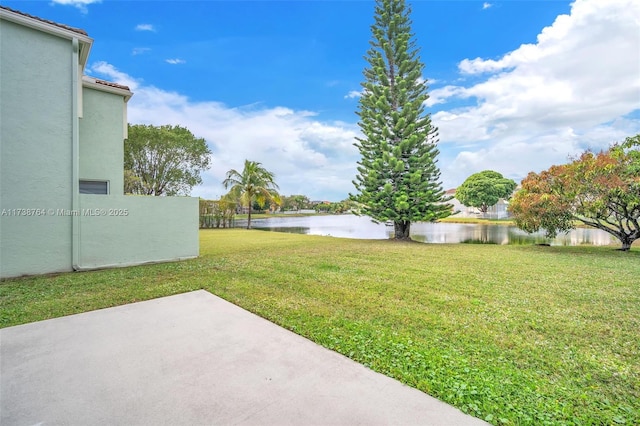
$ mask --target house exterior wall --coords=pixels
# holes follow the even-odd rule
[[[123,195],[124,188],[123,177],[124,146],[123,141],[124,128],[127,124],[124,118],[123,109],[125,105],[123,96],[86,87],[83,87],[83,114],[79,126],[80,131],[79,162],[79,179],[84,180],[100,180],[109,182],[109,193],[115,195]]]
[[[186,197],[143,197],[123,195],[124,136],[126,132],[126,101],[131,95],[128,88],[80,77],[92,40],[84,35],[0,7],[0,191],[0,278],[183,259],[199,256],[198,220],[198,199]],[[78,180],[100,180],[109,182],[109,195],[78,194]]]
[[[131,265],[144,263],[177,260],[199,256],[199,199],[191,197],[168,197],[80,194],[80,269]]]
[[[80,120],[80,144],[79,169],[80,179],[109,181],[109,195],[79,194],[79,207],[73,214],[79,215],[78,269],[87,269],[176,260],[197,257],[199,253],[199,199],[189,197],[123,196],[124,155],[125,113],[125,100],[123,95],[89,87],[83,87],[83,116]]]
[[[0,213],[0,277],[66,271],[72,270],[72,218],[47,213],[61,209],[71,209],[72,197],[72,94],[72,63],[74,59],[71,41],[3,20],[0,26]],[[26,216],[27,213],[14,209],[43,209],[45,214]]]

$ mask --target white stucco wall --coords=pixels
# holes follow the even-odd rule
[[[71,218],[45,214],[50,209],[71,209],[72,173],[72,46],[70,41],[3,20],[0,23],[0,213],[0,277],[72,270],[71,239]],[[44,209],[45,215],[31,216],[17,209]]]
[[[186,197],[112,196],[80,194],[81,210],[76,213],[80,215],[80,269],[132,265],[144,263],[177,260],[199,256],[199,198]]]

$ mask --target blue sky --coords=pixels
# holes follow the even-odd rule
[[[358,151],[352,145],[359,132],[355,113],[373,16],[374,1],[133,1],[56,0],[50,1],[5,1],[1,4],[42,18],[85,29],[94,42],[85,74],[129,85],[135,94],[128,104],[130,123],[183,125],[207,141],[213,152],[213,165],[192,195],[215,199],[224,193],[221,182],[227,169],[240,168],[245,159],[259,161],[274,174],[283,194],[305,194],[311,198],[337,201],[346,198],[353,188]],[[506,1],[412,1],[414,30],[431,92],[428,109],[440,130],[439,161],[444,189],[455,187],[471,174],[488,168],[519,181],[530,171],[539,171],[563,162],[582,150],[606,148],[610,143],[640,132],[640,3],[634,0]]]

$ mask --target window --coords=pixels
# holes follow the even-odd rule
[[[106,195],[109,193],[108,182],[106,181],[100,181],[80,180],[79,185],[79,190],[80,194],[91,194]]]

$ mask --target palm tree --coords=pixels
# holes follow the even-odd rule
[[[223,182],[225,189],[230,189],[229,193],[238,198],[243,206],[248,206],[248,218],[247,229],[251,228],[251,208],[253,200],[257,201],[262,207],[266,201],[280,203],[280,196],[277,191],[279,188],[274,179],[274,174],[265,169],[260,162],[245,160],[244,167],[241,174],[234,169],[227,171],[226,178]]]

